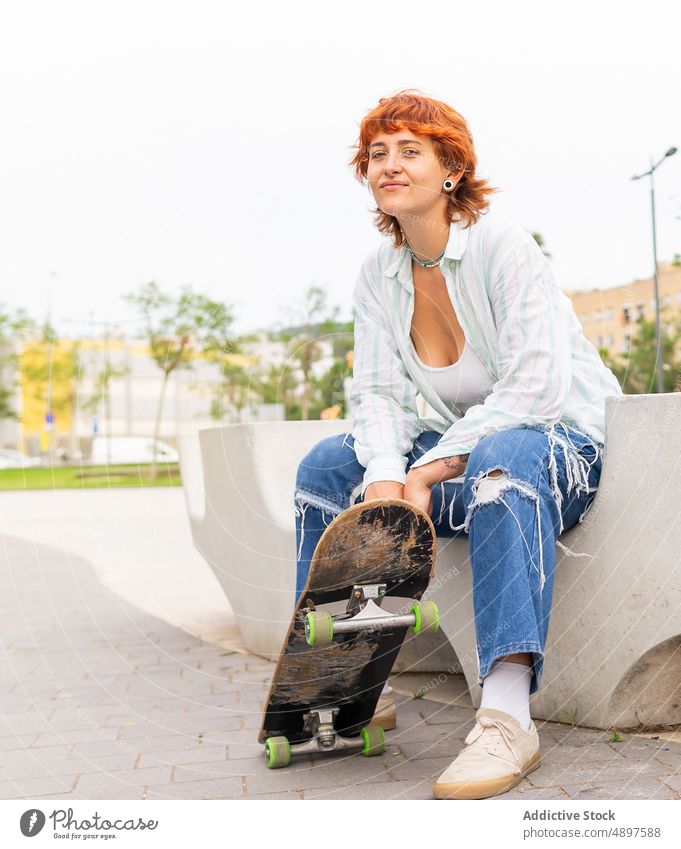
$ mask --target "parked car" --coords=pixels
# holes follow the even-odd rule
[[[7,449],[0,449],[0,469],[21,468],[28,468],[42,465],[42,459],[39,457],[31,457],[15,450]]]
[[[98,436],[93,439],[90,461],[94,464],[139,464],[151,463],[153,459],[154,440],[147,437],[104,437]],[[156,440],[156,458],[158,463],[179,463],[179,453],[167,443],[161,440]]]

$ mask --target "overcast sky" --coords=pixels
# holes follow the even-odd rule
[[[493,209],[542,234],[562,288],[605,288],[649,276],[652,270],[649,182],[629,180],[681,140],[679,21],[671,3],[400,2],[287,3],[35,2],[26,1],[0,12],[0,303],[43,319],[50,307],[53,322],[66,335],[88,332],[88,322],[120,321],[129,330],[133,314],[119,296],[152,280],[173,293],[186,285],[233,305],[239,333],[281,322],[309,285],[323,285],[348,318],[355,278],[364,256],[382,239],[372,222],[372,198],[347,167],[361,118],[381,97],[410,86],[449,103],[469,121],[479,158],[479,174],[503,190],[492,198]],[[681,250],[681,151],[657,170],[658,256],[662,262]]]

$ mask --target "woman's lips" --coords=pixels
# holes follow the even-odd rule
[[[385,190],[386,190],[390,191],[407,187],[403,184],[388,184],[381,187]]]

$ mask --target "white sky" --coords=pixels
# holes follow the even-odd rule
[[[414,2],[273,3],[143,2],[24,2],[0,11],[0,303],[43,318],[50,304],[53,321],[64,335],[88,332],[88,320],[129,322],[134,315],[119,296],[153,279],[170,292],[186,285],[234,305],[239,333],[280,322],[309,285],[324,285],[349,319],[352,290],[363,257],[382,238],[372,224],[370,192],[355,181],[347,164],[361,118],[381,97],[411,86],[451,104],[470,124],[479,158],[479,173],[504,190],[492,198],[494,209],[543,234],[560,285],[565,288],[610,287],[652,274],[649,181],[629,181],[673,145],[681,147],[680,22],[672,3]],[[681,151],[656,172],[659,260],[681,253]]]

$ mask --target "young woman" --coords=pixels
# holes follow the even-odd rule
[[[605,436],[605,397],[623,393],[617,381],[586,337],[566,295],[558,287],[546,258],[531,235],[520,226],[486,213],[491,186],[475,176],[477,161],[466,120],[446,104],[410,90],[383,99],[363,118],[352,164],[359,181],[366,181],[376,202],[376,225],[388,238],[364,260],[354,292],[355,340],[352,392],[352,432],[320,440],[300,463],[296,480],[297,598],[302,593],[317,540],[332,518],[359,500],[402,497],[430,513],[439,536],[469,536],[481,704],[462,751],[434,785],[435,798],[480,799],[508,791],[539,765],[539,739],[529,711],[529,696],[539,689],[551,605],[557,545],[558,536],[584,518],[599,484]],[[377,710],[387,727],[396,727],[389,688]],[[418,393],[437,417],[420,417]]]

